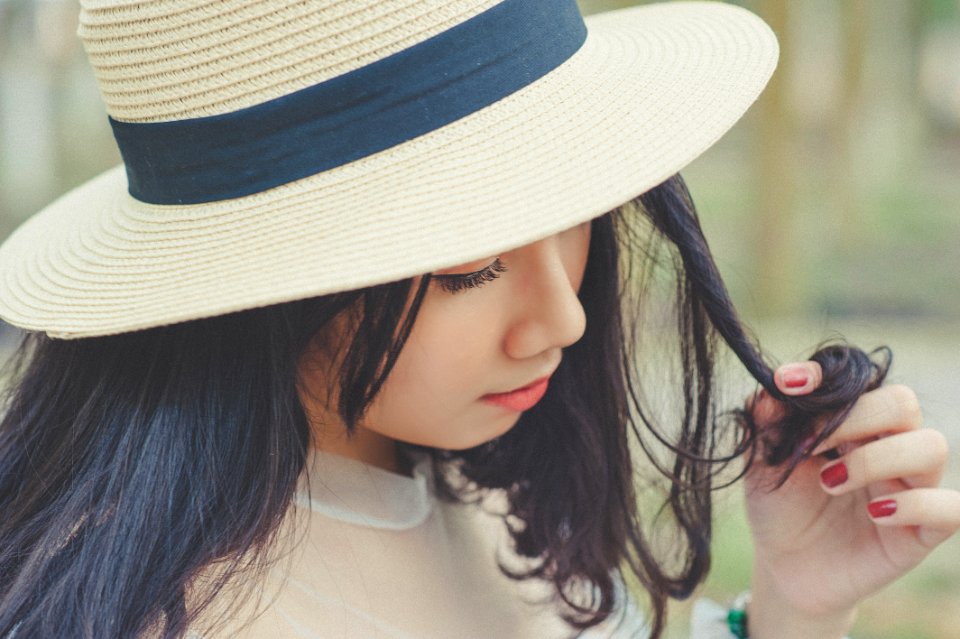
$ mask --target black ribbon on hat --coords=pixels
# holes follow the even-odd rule
[[[582,46],[588,32],[575,0],[506,0],[456,26],[407,49],[327,81],[263,103],[221,115],[173,121],[138,123],[109,119],[126,167],[131,196],[152,204],[195,204],[241,197],[282,185],[366,157],[441,127],[489,105],[534,82],[571,57]]]

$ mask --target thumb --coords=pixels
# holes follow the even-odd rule
[[[796,396],[809,394],[819,387],[823,379],[823,372],[819,362],[807,360],[809,361],[787,363],[779,367],[774,373],[774,381],[780,391],[786,395]]]

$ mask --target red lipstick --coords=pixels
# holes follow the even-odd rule
[[[522,412],[531,408],[540,401],[546,392],[548,385],[549,377],[545,377],[524,387],[509,392],[503,393],[487,394],[481,398],[484,402],[514,411]]]

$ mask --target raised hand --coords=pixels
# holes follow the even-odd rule
[[[852,624],[857,603],[918,565],[936,546],[960,529],[960,492],[940,486],[948,456],[947,442],[940,432],[924,426],[916,395],[907,386],[888,385],[863,395],[839,429],[815,451],[816,456],[800,464],[784,485],[772,491],[780,469],[767,467],[759,459],[745,478],[747,510],[755,547],[753,598],[750,607],[751,639],[790,638],[830,639],[842,637]],[[811,393],[820,383],[821,371],[814,361],[782,366],[774,377],[779,389],[788,395]],[[762,392],[753,405],[754,417],[761,426],[772,422],[780,409],[777,400]]]

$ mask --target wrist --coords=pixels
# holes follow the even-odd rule
[[[771,578],[755,570],[754,573],[751,598],[746,607],[750,639],[843,639],[852,627],[856,617],[856,607],[831,611],[822,611],[806,609],[797,605],[782,593]]]

